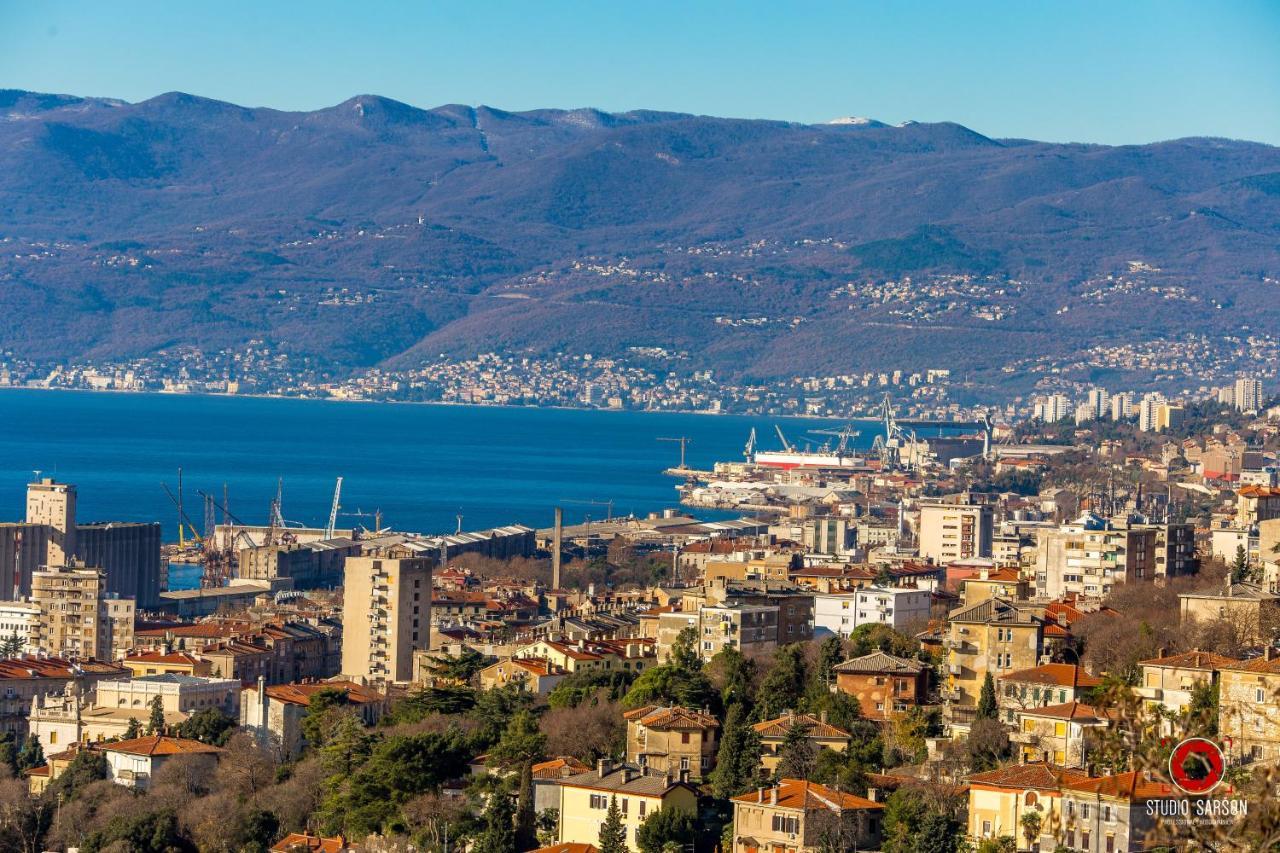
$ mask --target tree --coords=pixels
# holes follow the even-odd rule
[[[808,723],[794,722],[787,729],[779,751],[781,757],[776,772],[777,778],[809,779],[816,767],[817,751],[813,741],[810,737],[811,727]]]
[[[24,640],[20,636],[15,628],[10,636],[0,641],[0,657],[7,658],[11,658],[16,657],[22,654],[25,644]]]
[[[1236,552],[1231,568],[1231,583],[1240,583],[1249,580],[1251,575],[1247,551],[1243,545],[1238,545]]]
[[[627,831],[622,819],[616,796],[611,796],[605,819],[601,825],[598,838],[599,842],[597,846],[600,853],[627,853],[628,849],[626,841]]]
[[[532,778],[532,760],[527,760],[521,765],[517,790],[517,798],[515,816],[515,839],[518,850],[522,851],[534,849],[538,846],[534,797]]]
[[[964,827],[955,819],[938,811],[929,811],[921,819],[915,838],[914,853],[955,853],[966,848],[964,844]]]
[[[1020,817],[1020,827],[1028,848],[1034,846],[1039,839],[1042,826],[1042,816],[1040,812],[1034,811],[1027,811]]]
[[[723,707],[727,708],[736,703],[741,704],[749,712],[754,700],[753,689],[756,673],[755,661],[745,656],[737,647],[725,646],[712,659],[707,668],[707,672],[713,684],[719,689]]]
[[[971,768],[975,773],[993,769],[1008,756],[1010,743],[1007,728],[997,720],[989,718],[978,718],[971,726],[967,744],[968,755]]]
[[[299,729],[307,745],[317,749],[323,747],[331,736],[340,716],[346,714],[349,703],[348,691],[344,688],[325,687],[312,694],[307,704],[307,709],[301,720]]]
[[[694,842],[697,832],[694,815],[679,809],[664,807],[650,814],[636,830],[636,842],[641,853],[661,853],[668,845],[673,844],[681,848]]]
[[[513,715],[497,745],[489,753],[490,759],[499,767],[512,767],[517,765],[530,764],[541,759],[544,754],[547,738],[539,729],[534,715],[528,709],[522,709]]]
[[[650,704],[669,703],[691,708],[709,708],[714,712],[720,708],[720,696],[705,673],[700,670],[683,669],[672,664],[664,664],[647,669],[636,679],[623,699],[623,705],[628,708],[635,708]]]
[[[238,728],[236,721],[218,708],[207,708],[197,712],[177,726],[176,734],[181,737],[197,740],[213,746],[224,746]]]
[[[141,722],[136,718],[131,718],[128,722],[124,736],[125,740],[135,739],[142,736],[143,730]]]
[[[339,715],[329,738],[320,751],[324,764],[332,773],[344,776],[348,775],[372,752],[373,740],[358,717],[353,713],[344,713]]]
[[[163,735],[165,731],[165,723],[163,699],[158,693],[150,703],[150,713],[147,728],[147,735]]]
[[[976,719],[980,720],[985,719],[995,720],[998,716],[998,705],[996,696],[994,680],[992,674],[988,671],[984,678],[977,707]]]
[[[17,756],[17,766],[19,771],[25,771],[45,764],[46,760],[41,743],[35,735],[31,734],[25,740],[22,747]]]
[[[692,627],[686,627],[681,630],[673,644],[668,662],[677,669],[689,672],[701,671],[703,667],[703,662],[697,650],[697,631]]]
[[[748,724],[746,712],[741,704],[735,704],[729,707],[718,751],[716,767],[709,776],[715,796],[725,799],[748,791],[755,787],[758,779],[762,747],[758,733]]]
[[[789,644],[779,648],[774,655],[771,667],[760,685],[756,715],[759,720],[773,719],[781,716],[785,711],[799,709],[805,692],[806,678],[803,647],[798,644]]]

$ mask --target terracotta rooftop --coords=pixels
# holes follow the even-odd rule
[[[562,842],[550,846],[539,848],[531,853],[599,853],[598,848],[590,844],[575,842]]]
[[[806,811],[825,809],[833,811],[848,809],[881,810],[884,805],[861,797],[837,791],[815,782],[790,778],[781,780],[774,788],[760,789],[731,798],[736,802],[757,804],[762,803],[790,809],[802,809]],[[776,804],[772,796],[776,790]]]
[[[763,737],[784,737],[792,726],[799,725],[809,727],[808,737],[823,738],[847,738],[851,736],[849,732],[829,724],[810,714],[788,714],[778,718],[754,724],[752,728]]]
[[[290,851],[316,851],[316,853],[340,853],[350,849],[345,840],[342,836],[327,838],[300,833],[291,833],[269,848],[274,853],[286,853]]]
[[[1086,792],[1108,797],[1114,797],[1130,801],[1176,797],[1186,798],[1185,794],[1168,782],[1152,778],[1141,771],[1131,771],[1125,773],[1095,778],[1089,778],[1069,783],[1064,783],[1063,787],[1075,791]]]
[[[888,673],[919,674],[925,666],[918,661],[899,657],[880,651],[875,651],[866,655],[848,660],[834,666],[832,671],[850,673]]]
[[[271,698],[284,703],[307,706],[316,694],[325,690],[341,690],[346,691],[348,701],[354,704],[364,704],[381,702],[384,698],[381,694],[370,688],[348,681],[324,681],[301,684],[271,685],[266,687],[266,693]]]
[[[1206,651],[1193,650],[1179,654],[1162,656],[1157,658],[1139,661],[1139,665],[1148,666],[1187,669],[1214,670],[1240,663],[1238,659],[1233,658]]]
[[[1089,674],[1081,667],[1074,664],[1052,663],[1017,671],[1000,676],[1001,681],[1058,686],[1062,687],[1091,688],[1102,684],[1101,679]]]
[[[103,751],[148,756],[163,756],[183,754],[217,754],[222,750],[195,740],[157,735],[148,736],[98,745]]]
[[[564,775],[566,770],[569,774],[577,774],[588,772],[591,768],[582,762],[570,756],[566,756],[534,764],[531,769],[533,778],[538,779],[557,779]]]
[[[200,663],[199,659],[184,652],[172,652],[168,653],[152,652],[143,652],[128,655],[125,659],[126,663],[132,662],[137,663],[153,663],[169,665],[179,665],[194,666]]]
[[[679,706],[670,707],[658,706],[646,706],[623,713],[624,719],[637,722],[647,728],[677,730],[702,730],[718,728],[719,724],[715,717]]]
[[[1018,712],[1023,715],[1071,720],[1102,720],[1109,719],[1113,716],[1109,711],[1076,701],[1066,703],[1025,709]]]
[[[1086,773],[1041,762],[1011,766],[981,773],[973,774],[968,777],[969,785],[974,785],[1020,789],[1056,790],[1066,783],[1084,781],[1090,778]]]

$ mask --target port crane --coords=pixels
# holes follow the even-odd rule
[[[224,483],[223,503],[219,503],[213,496],[199,490],[196,491],[205,501],[204,568],[201,581],[203,588],[221,587],[232,575],[233,563],[235,559],[235,543],[242,540],[245,547],[257,547],[245,529],[247,525],[232,513],[227,506],[227,489]],[[220,548],[216,542],[216,510],[223,513],[226,540]]]
[[[787,439],[782,430],[780,425],[775,424],[775,430],[782,445],[783,451],[790,453],[795,451],[795,447]]]
[[[850,452],[849,442],[861,435],[860,431],[847,424],[844,428],[836,430],[829,429],[809,430],[808,434],[838,437],[839,440],[835,448],[835,454],[842,456]],[[823,445],[824,450],[829,449],[830,441]]]
[[[686,449],[688,444],[692,443],[692,438],[684,436],[678,437],[661,437],[657,438],[658,441],[671,442],[678,442],[680,446],[680,462],[678,467],[682,470],[687,468],[686,461]]]
[[[179,492],[175,494],[166,483],[161,483],[162,488],[176,508],[178,514],[179,542],[180,547],[186,547],[186,540],[184,536],[184,524],[191,534],[191,540],[198,546],[204,548],[205,541],[198,529],[185,512],[182,499],[181,480],[181,472],[179,468]]]
[[[561,499],[560,503],[580,504],[606,507],[607,516],[605,521],[611,521],[613,516],[614,499],[610,499],[605,501],[595,500]]]
[[[744,457],[747,462],[751,462],[753,460],[755,448],[757,441],[757,435],[756,430],[753,426],[750,431],[748,439],[744,449]]]
[[[343,477],[337,477],[333,495],[331,508],[325,532],[326,539],[334,539],[337,518],[340,507],[340,497]]]

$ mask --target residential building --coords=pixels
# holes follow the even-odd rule
[[[1227,755],[1232,762],[1275,762],[1280,759],[1280,703],[1280,659],[1269,645],[1262,657],[1225,665],[1219,670],[1219,736],[1225,740]]]
[[[545,658],[531,657],[519,657],[502,659],[480,670],[478,676],[481,689],[496,689],[513,684],[538,696],[545,696],[569,674],[567,670]]]
[[[75,485],[57,482],[52,478],[47,477],[28,484],[26,498],[26,524],[45,525],[50,530],[44,564],[50,566],[61,566],[69,564],[76,555],[76,510],[77,494]]]
[[[1179,594],[1181,619],[1182,623],[1229,621],[1245,643],[1258,643],[1272,638],[1280,626],[1280,594],[1273,593],[1256,584],[1244,582],[1232,583],[1228,577],[1221,590],[1208,590]]]
[[[268,685],[261,679],[255,686],[244,688],[239,697],[239,724],[254,733],[260,745],[269,750],[280,760],[288,761],[297,757],[306,745],[301,724],[317,694],[337,691],[345,695],[345,705],[357,714],[366,726],[375,726],[389,708],[389,701],[386,695],[368,687],[344,680],[310,682],[300,684]]]
[[[152,735],[134,739],[102,744],[96,747],[106,756],[111,780],[121,785],[139,790],[146,790],[155,776],[164,765],[178,756],[207,756],[211,767],[222,750],[195,740],[157,735]]]
[[[928,667],[920,661],[902,658],[878,650],[863,656],[844,661],[833,668],[836,678],[836,689],[858,699],[864,718],[880,720],[890,719],[914,706],[925,704],[928,700]]]
[[[964,724],[976,708],[985,677],[990,673],[993,678],[1038,666],[1044,647],[1045,618],[1033,607],[1001,598],[993,598],[954,610],[949,616],[946,641],[947,679],[944,695],[950,704],[948,709],[954,723]]]
[[[686,780],[666,775],[646,775],[641,769],[631,765],[616,766],[602,758],[594,770],[562,777],[559,782],[559,841],[592,844],[598,842],[600,825],[604,820],[611,802],[616,801],[625,827],[627,847],[638,849],[636,832],[645,818],[662,808],[684,811],[692,815],[697,815],[698,793]]]
[[[209,662],[187,652],[168,652],[146,651],[127,655],[122,662],[136,677],[163,674],[179,674],[193,676],[206,676],[211,674],[213,668]]]
[[[1156,847],[1154,833],[1160,812],[1153,804],[1187,797],[1170,783],[1152,777],[1148,771],[1133,771],[1119,774],[1079,780],[1064,780],[1061,789],[1062,814],[1061,829],[1055,837],[1042,836],[1042,849],[1052,849],[1056,843],[1082,853],[1112,853],[1116,851],[1146,851]]]
[[[943,564],[956,560],[991,557],[994,521],[993,508],[987,505],[948,503],[922,503],[920,507],[919,546],[919,557]]]
[[[1260,380],[1253,378],[1240,378],[1235,381],[1233,391],[1233,405],[1239,411],[1247,413],[1258,413],[1262,408],[1264,403],[1263,386]]]
[[[342,673],[356,680],[369,683],[406,683],[412,680],[413,650],[430,648],[430,622],[431,576],[434,559],[423,557],[393,558],[373,555],[346,558],[344,572]]]
[[[1018,714],[1023,710],[1087,700],[1091,691],[1102,683],[1101,679],[1087,673],[1084,668],[1076,664],[1048,663],[1028,669],[1016,671],[1001,675],[996,682],[997,698],[1003,720],[1010,725],[1016,724]]]
[[[699,610],[698,648],[702,657],[709,662],[722,648],[733,647],[747,655],[773,652],[779,645],[778,636],[779,607],[735,603],[704,607]]]
[[[327,837],[294,832],[287,835],[268,849],[273,853],[345,853],[354,849],[343,836]]]
[[[815,782],[787,778],[774,785],[734,797],[733,845],[730,853],[817,853],[821,850],[878,850],[881,842],[883,805],[870,799],[837,791]]]
[[[19,657],[0,660],[0,732],[11,732],[19,742],[28,735],[28,718],[34,702],[52,694],[78,693],[90,690],[98,680],[128,677],[128,671],[122,667],[108,663],[93,661],[74,662],[64,659],[44,657]]]
[[[763,748],[761,763],[763,768],[770,773],[777,769],[782,757],[781,749],[790,731],[796,727],[800,727],[815,747],[815,752],[824,747],[836,752],[844,752],[848,745],[850,733],[827,722],[825,711],[819,718],[811,714],[789,712],[780,717],[754,724],[753,728],[759,736]]]
[[[1035,566],[1036,594],[1054,599],[1072,595],[1091,597],[1106,596],[1119,583],[1153,581],[1157,576],[1157,533],[1152,527],[1124,524],[1118,525],[1087,512],[1073,523],[1037,531],[1038,543]]]
[[[1141,681],[1135,689],[1149,710],[1164,709],[1176,715],[1182,714],[1191,704],[1195,692],[1204,686],[1217,683],[1219,670],[1227,666],[1238,665],[1242,661],[1211,652],[1195,650],[1188,652],[1139,661],[1142,670]]]
[[[40,650],[39,644],[41,611],[38,605],[25,601],[0,601],[0,642],[14,643],[20,654],[34,654]]]
[[[693,778],[703,778],[714,768],[719,742],[719,724],[716,718],[707,713],[676,706],[646,706],[623,713],[627,728],[626,743],[626,760],[647,772],[677,776],[683,771]]]
[[[1017,730],[1010,735],[1010,739],[1020,750],[1023,763],[1042,761],[1061,767],[1085,768],[1089,731],[1111,726],[1112,718],[1110,712],[1076,701],[1062,704],[1022,709],[1017,712]]]
[[[98,569],[88,568],[81,564],[55,566],[34,573],[32,579],[32,602],[40,608],[42,615],[38,639],[38,646],[48,654],[80,659],[119,660],[132,648],[136,603],[131,599],[121,598],[105,590],[105,574]]]
[[[855,628],[865,624],[882,624],[904,632],[913,632],[928,623],[932,596],[929,590],[904,587],[890,587],[872,586],[849,592],[818,594],[813,595],[814,627],[817,632],[824,631],[847,638]]]
[[[1053,850],[1053,843],[1042,845],[1040,839],[1057,837],[1062,825],[1061,787],[1064,783],[1084,781],[1090,778],[1085,773],[1042,762],[1034,762],[973,774],[968,777],[968,838],[975,845],[984,840],[1006,837],[1014,838],[1018,851]],[[1023,821],[1025,815],[1035,815],[1039,823],[1039,833],[1028,841]]]

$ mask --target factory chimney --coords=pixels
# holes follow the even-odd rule
[[[552,553],[552,588],[558,590],[561,583],[561,560],[563,525],[563,511],[561,507],[556,507],[555,511]]]

